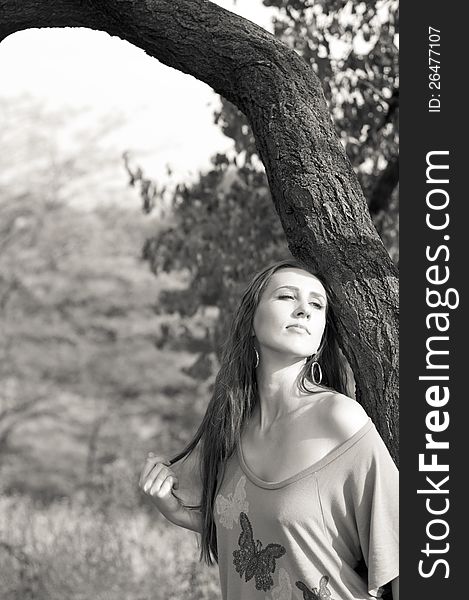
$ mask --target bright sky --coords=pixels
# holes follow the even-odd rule
[[[130,150],[147,174],[162,181],[166,178],[166,166],[171,166],[176,181],[194,176],[197,171],[208,167],[210,156],[229,147],[229,142],[213,122],[213,111],[218,105],[218,97],[208,86],[189,76],[164,66],[137,48],[107,34],[84,29],[35,29],[14,34],[0,44],[0,100],[6,101],[27,94],[42,103],[47,110],[64,112],[69,109],[80,110],[74,122],[68,121],[62,127],[51,132],[59,151],[69,143],[78,122],[91,130],[109,116],[120,115],[124,123],[106,137],[107,151],[113,151],[119,158],[124,150]],[[216,3],[253,21],[270,30],[272,10],[265,8],[260,0],[217,0]]]

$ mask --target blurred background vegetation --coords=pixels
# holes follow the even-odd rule
[[[92,193],[97,178],[112,167],[112,160],[98,143],[107,128],[115,127],[118,116],[74,137],[67,151],[51,143],[51,130],[75,115],[47,109],[30,98],[1,100],[2,120],[0,170],[12,174],[0,190],[0,600],[72,600],[81,599],[138,600],[219,598],[217,571],[200,566],[195,535],[169,525],[139,492],[136,481],[148,450],[170,455],[181,449],[193,434],[207,404],[227,321],[247,278],[261,266],[289,254],[248,124],[239,112],[225,100],[213,118],[225,135],[233,140],[235,151],[213,156],[212,167],[190,183],[175,181],[170,187],[150,179],[127,153],[118,166],[122,176],[122,201],[106,202],[84,210],[72,202],[75,194]],[[265,5],[275,8],[274,33],[310,62],[322,81],[335,125],[363,186],[374,221],[393,260],[398,264],[398,7],[395,1],[264,0]]]

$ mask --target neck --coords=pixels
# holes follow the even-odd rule
[[[304,405],[304,396],[298,388],[299,376],[305,362],[304,358],[293,357],[286,362],[285,357],[267,356],[263,352],[263,358],[257,370],[257,378],[259,397],[259,404],[254,412],[255,424],[262,430],[266,431],[277,421]]]

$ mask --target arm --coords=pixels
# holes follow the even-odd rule
[[[368,578],[369,591],[372,596],[379,587],[386,585],[386,591],[392,591],[392,600],[399,600],[399,589],[398,520],[398,471],[382,439],[373,427],[357,446],[355,464],[351,466],[353,473],[353,492],[355,516],[361,549],[366,563],[369,567]],[[360,425],[360,410],[354,410],[355,406],[345,400],[341,407],[341,415],[346,417],[350,424],[348,433],[353,433],[353,429]],[[339,406],[339,399],[334,399],[334,408]],[[344,425],[337,415],[337,422],[345,429]]]
[[[199,510],[193,509],[181,508],[180,512],[172,516],[172,517],[164,515],[166,518],[176,525],[180,526],[195,532],[196,533],[202,533],[202,519],[201,514]]]
[[[202,523],[200,510],[185,507],[187,506],[198,505],[201,494],[201,486],[198,471],[197,457],[193,456],[188,459],[184,459],[176,465],[171,465],[163,458],[149,454],[141,473],[139,485],[143,492],[152,498],[154,504],[164,517],[174,524],[188,529],[198,533],[202,532]]]

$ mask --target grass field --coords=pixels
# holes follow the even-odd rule
[[[168,523],[155,512],[149,514],[143,510],[128,512],[110,507],[105,511],[68,501],[55,502],[41,509],[26,497],[0,497],[0,596],[2,600],[194,600],[198,599],[213,600],[220,598],[217,567],[209,568],[199,562],[196,535]]]

